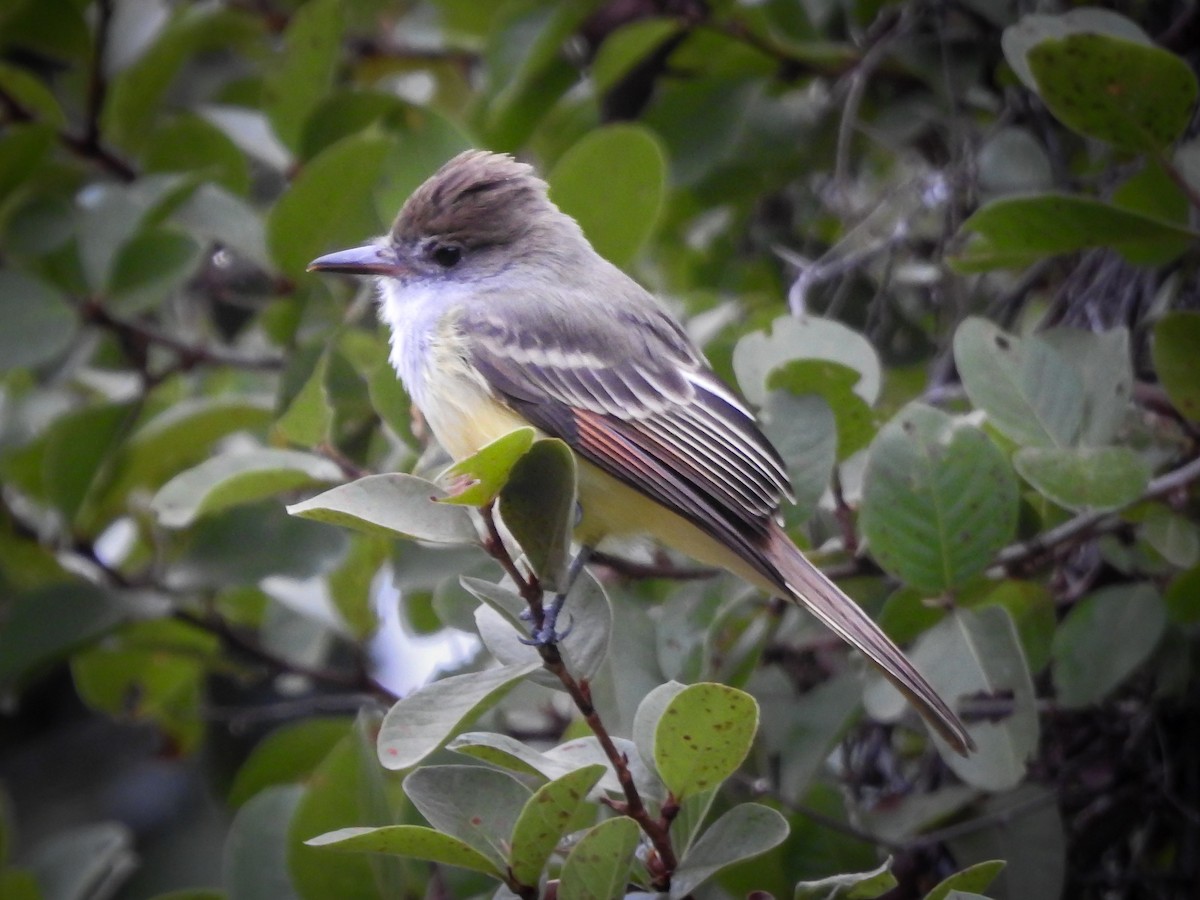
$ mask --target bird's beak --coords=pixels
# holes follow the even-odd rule
[[[314,271],[366,275],[398,276],[408,271],[389,245],[372,245],[359,247],[340,251],[321,256],[308,264],[307,271]]]

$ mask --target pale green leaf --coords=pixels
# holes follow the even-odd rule
[[[417,809],[434,828],[467,843],[502,869],[508,865],[514,829],[533,792],[519,780],[506,772],[482,766],[468,765],[441,765],[419,767],[404,779],[404,791]]]
[[[431,482],[406,474],[382,474],[366,477],[334,488],[307,500],[288,507],[288,513],[301,517],[389,536],[453,544],[477,542],[477,532],[468,510],[441,502],[446,493]]]
[[[244,452],[230,452],[212,458],[178,475],[165,484],[154,497],[151,506],[161,524],[169,528],[185,528],[201,517],[238,505],[246,504],[286,491],[315,484],[339,481],[344,477],[339,467],[328,459],[301,452],[268,448]]]
[[[761,804],[745,803],[734,807],[712,824],[688,850],[672,878],[670,897],[674,900],[681,900],[718,872],[726,867],[767,852],[780,844],[787,838],[789,831],[787,820],[777,811]]]
[[[1062,622],[1054,637],[1052,669],[1059,704],[1066,708],[1074,709],[1087,707],[1100,702],[1125,681],[1151,654],[1160,641],[1166,626],[1166,607],[1157,590],[1149,583],[1113,585],[1100,590],[1079,601]]]
[[[413,825],[395,825],[375,828],[349,827],[326,833],[307,840],[309,846],[343,851],[393,854],[478,871],[499,879],[503,876],[492,861],[465,842],[431,828]]]
[[[1144,491],[1152,473],[1150,463],[1128,446],[1088,448],[1023,447],[1013,457],[1013,466],[1020,475],[1042,494],[1055,503],[1073,510],[1103,510],[1116,509],[1134,502]]]
[[[387,768],[397,770],[415,765],[443,744],[461,723],[476,716],[493,703],[519,680],[537,669],[541,665],[531,663],[523,666],[505,666],[483,671],[453,676],[434,682],[410,694],[392,706],[386,715],[379,733],[378,750],[380,762]]]

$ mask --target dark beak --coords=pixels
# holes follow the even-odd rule
[[[316,271],[364,275],[396,276],[404,273],[408,270],[397,258],[394,250],[388,245],[369,245],[340,251],[321,256],[308,264],[307,271]]]

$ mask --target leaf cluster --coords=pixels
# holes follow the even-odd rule
[[[1196,880],[1194,751],[1200,543],[1194,485],[1200,475],[1200,326],[1196,223],[1200,200],[1193,6],[1180,0],[1023,14],[1011,3],[466,0],[170,3],[165,0],[0,0],[0,689],[0,896],[17,900],[488,897],[958,897],[1161,896]],[[390,364],[368,284],[304,273],[312,257],[381,234],[407,195],[452,154],[477,145],[530,158],[600,252],[661,295],[759,416],[787,464],[798,502],[783,512],[790,535],[894,636],[967,723],[980,752],[962,759],[929,735],[898,694],[801,613],[652,548],[624,545],[569,583],[576,471],[566,446],[523,428],[453,467],[429,440]],[[570,587],[563,642],[540,649],[522,641],[555,592]]]

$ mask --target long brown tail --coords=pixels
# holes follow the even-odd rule
[[[964,756],[976,746],[960,720],[902,652],[861,608],[806,559],[781,528],[773,523],[764,550],[767,558],[778,571],[784,588],[803,606],[844,640],[869,657],[883,673],[909,700],[928,723],[951,747]]]

